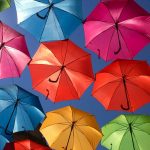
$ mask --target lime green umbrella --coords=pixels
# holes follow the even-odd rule
[[[10,0],[0,0],[0,12],[4,10],[5,9],[10,7]]]
[[[150,116],[138,115],[120,115],[120,116],[110,122],[102,128],[103,138],[101,144],[105,147],[111,150],[150,150]]]

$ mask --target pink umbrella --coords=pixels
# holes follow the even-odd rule
[[[131,59],[145,46],[150,43],[150,14],[147,12],[142,8],[133,0],[102,0],[104,1],[100,2],[90,15],[89,15],[84,23],[85,37],[86,43],[86,47],[90,49],[107,61],[112,60],[119,59],[117,58],[124,59]]]
[[[6,25],[4,23],[0,22],[0,79],[4,78],[15,77],[19,77],[27,64],[30,60],[30,56],[28,51],[27,48],[24,36],[14,30]]]

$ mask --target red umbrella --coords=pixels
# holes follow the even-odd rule
[[[24,140],[22,141],[18,141],[10,143],[7,143],[4,149],[5,150],[52,150],[46,146],[39,144],[30,140]]]
[[[30,60],[29,52],[28,52],[24,36],[19,33],[6,25],[4,23],[0,22],[0,79],[5,78],[13,77],[17,77],[21,75],[22,71],[23,71],[27,64]]]
[[[145,61],[127,60],[117,60],[96,74],[96,81],[95,81],[92,95],[101,102],[104,107],[109,110],[124,110],[132,112],[136,110],[145,104],[150,102],[150,70],[149,66]]]
[[[84,24],[86,46],[100,56],[105,60],[107,61],[116,59],[120,58],[121,59],[131,59],[145,46],[150,43],[150,14],[147,12],[134,1],[136,0],[102,0],[93,11],[87,18]]]
[[[72,42],[69,40],[66,40],[62,41],[42,43],[33,58],[29,66],[32,78],[32,80],[33,88],[38,91],[44,94],[45,95],[54,102],[57,102],[65,100],[75,99],[79,99],[84,92],[93,81],[93,74],[90,55],[77,46]]]

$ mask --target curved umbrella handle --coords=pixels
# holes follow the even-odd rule
[[[121,46],[119,46],[119,49],[113,53],[116,55],[121,51]]]
[[[122,104],[121,107],[122,109],[128,111],[126,110],[130,110],[130,108],[129,103],[127,107],[124,107]]]
[[[46,14],[44,15],[46,16],[42,16],[38,13],[36,13],[37,17],[38,17],[43,20],[44,20],[48,17],[50,10],[53,5],[52,3],[48,8],[48,10]]]
[[[14,133],[7,130],[8,128],[8,126],[5,130],[5,134],[8,135],[12,135]]]
[[[47,93],[47,95],[45,99],[47,100],[49,96],[49,91],[50,90],[46,89]]]
[[[60,70],[60,72],[56,80],[51,80],[49,77],[49,82],[55,83],[58,82],[59,79],[62,72],[66,66],[63,65]]]

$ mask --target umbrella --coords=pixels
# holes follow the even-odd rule
[[[24,140],[22,141],[17,141],[10,143],[6,144],[6,145],[4,149],[5,150],[52,150],[46,146],[44,146],[30,140]]]
[[[75,99],[79,99],[84,92],[93,81],[93,75],[90,55],[86,52],[85,52],[69,40],[63,40],[65,41],[48,42],[42,43],[39,48],[38,50],[32,59],[29,66],[32,78],[32,84],[34,89],[40,92],[45,95],[54,102],[59,102],[65,100]]]
[[[10,135],[13,133],[21,131],[33,130],[37,128],[37,127],[43,120],[45,116],[44,117],[43,111],[37,96],[34,95],[26,91],[20,87],[16,85],[12,85],[5,88],[0,88],[0,127],[4,129],[5,130],[5,134]]]
[[[14,141],[18,141],[27,140],[27,139],[35,142],[39,144],[47,146],[46,142],[42,135],[39,131],[40,130],[35,130],[33,131],[25,131],[17,132],[13,134]]]
[[[150,116],[138,115],[120,115],[120,116],[110,122],[102,128],[103,135],[104,135],[102,139],[101,144],[105,147],[111,150],[148,150],[150,146]]]
[[[43,135],[52,149],[61,150],[88,150],[95,150],[98,144],[102,137],[102,135],[99,127],[94,116],[90,114],[69,106],[63,108],[49,112],[45,115],[47,116],[40,129],[40,131]]]
[[[93,90],[92,95],[100,101],[106,109],[111,110],[123,110],[132,112],[136,110],[145,104],[150,102],[150,70],[149,66],[146,61],[128,60],[117,60],[96,74],[96,81],[95,81]]]
[[[47,41],[60,40],[67,39],[70,35],[82,22],[82,0],[14,0],[16,8],[18,21],[18,24],[23,28],[32,34],[37,40],[42,41]]]
[[[0,59],[0,79],[5,78],[13,77],[17,77],[21,75],[22,72],[30,60],[29,52],[28,52],[24,36],[19,33],[6,25],[4,23],[0,22]]]
[[[116,59],[120,58],[121,59],[131,59],[145,46],[150,43],[150,14],[147,12],[136,3],[135,0],[102,0],[96,7],[90,15],[89,15],[84,23],[85,38],[86,42],[86,47],[90,49],[107,61]]]
[[[10,0],[0,0],[0,12],[10,7]]]

